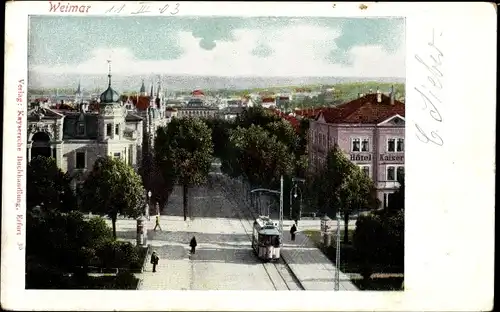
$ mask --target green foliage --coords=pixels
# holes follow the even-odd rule
[[[215,118],[204,119],[204,121],[211,131],[212,143],[213,141],[214,156],[220,159],[224,159],[227,152],[227,144],[229,140],[229,130],[234,129],[235,127],[235,123],[227,120]]]
[[[276,186],[279,181],[281,175],[288,175],[292,173],[294,168],[294,156],[286,145],[261,127],[252,125],[248,128],[243,128],[239,127],[230,133],[230,144],[233,158],[230,164],[233,169],[239,168],[239,174],[245,176],[251,184],[265,186]]]
[[[157,130],[157,135],[155,141],[155,159],[163,176],[166,181],[170,181],[175,184],[186,185],[197,185],[205,182],[208,175],[213,157],[213,148],[211,132],[207,125],[201,119],[193,118],[183,118],[181,119],[174,119],[169,123],[167,127],[162,127]]]
[[[212,134],[211,130],[204,121],[198,118],[185,118],[179,119],[175,118],[165,127],[158,128],[155,143],[155,159],[164,180],[170,185],[179,184],[183,186],[183,196],[184,218],[186,221],[187,217],[188,196],[187,194],[189,186],[203,184],[206,180],[212,164],[213,156],[213,151]]]
[[[378,264],[403,266],[404,262],[404,211],[399,211],[393,214],[377,214],[373,213],[368,215],[360,216],[356,223],[356,228],[353,239],[356,250],[365,261],[365,277],[369,277],[370,273],[373,271],[373,267]]]
[[[124,281],[119,278],[111,280],[122,285],[120,287],[111,283],[100,285],[103,280],[90,277],[87,274],[89,266],[96,266],[102,268],[122,268],[134,270],[140,270],[145,254],[145,248],[139,249],[128,242],[119,242],[114,240],[111,230],[102,217],[96,217],[86,220],[81,212],[74,211],[69,213],[62,213],[52,211],[42,214],[28,213],[27,218],[26,240],[27,244],[26,253],[26,273],[26,288],[64,288],[68,289],[75,288],[119,288],[123,286]],[[72,272],[72,276],[67,275]]]
[[[260,126],[265,126],[273,122],[279,121],[282,119],[274,113],[267,110],[260,106],[256,106],[254,107],[250,107],[246,109],[239,115],[235,118],[234,122],[237,126],[245,128],[251,127],[249,126],[253,125]]]
[[[27,246],[26,253],[28,259],[36,259],[38,263],[42,263],[50,267],[55,267],[64,272],[70,271],[77,266],[85,266],[94,261],[96,248],[100,246],[105,242],[113,238],[111,231],[102,218],[98,217],[94,217],[88,221],[84,220],[83,214],[76,211],[65,214],[51,212],[41,215],[36,216],[32,214],[28,214],[26,236]]]
[[[39,206],[44,210],[49,210],[68,211],[76,209],[76,197],[71,187],[71,177],[67,174],[62,172],[59,168],[54,158],[47,158],[42,156],[38,156],[31,160],[27,167],[27,185],[26,204],[28,210],[32,210],[34,207]]]
[[[110,157],[101,157],[95,163],[92,170],[89,174],[83,185],[82,192],[82,207],[86,211],[102,215],[107,215],[112,219],[113,225],[113,234],[116,238],[116,219],[118,214],[134,218],[138,217],[143,213],[145,191],[142,185],[141,177],[134,171],[134,169],[119,159],[115,159]]]
[[[140,261],[140,258],[138,253],[138,249],[129,242],[116,241],[108,240],[104,244],[100,245],[96,252],[97,257],[99,262],[97,263],[99,267],[104,268],[126,268],[137,267]],[[142,262],[140,265],[142,266]]]
[[[348,226],[349,216],[356,211],[364,209],[375,209],[379,206],[379,202],[376,196],[376,190],[373,181],[345,156],[337,145],[328,153],[325,165],[322,170],[318,171],[313,177],[308,187],[308,193],[313,197],[313,203],[324,213],[326,213],[333,217],[339,210],[343,214],[346,227]],[[348,238],[346,233],[344,239],[344,243],[348,243]],[[347,228],[344,232],[347,233]]]
[[[404,174],[400,174],[402,175],[398,175],[398,181],[400,185],[400,186],[397,191],[392,194],[389,195],[389,201],[388,210],[395,212],[400,210],[404,210],[405,204],[405,183]]]

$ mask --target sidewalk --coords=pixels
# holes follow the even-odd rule
[[[290,236],[289,230],[294,221],[284,220],[283,229],[283,245],[281,251],[281,256],[299,281],[304,290],[335,290],[335,279],[336,267],[310,239],[304,234],[300,232],[296,233],[296,240],[292,242]],[[351,279],[345,274],[340,272],[340,277],[339,290],[356,291],[359,289],[349,280]],[[249,207],[249,204],[245,197],[239,199],[242,205]],[[256,212],[249,209],[252,215],[256,218]],[[298,231],[305,229],[300,227],[301,222],[300,221]],[[235,193],[237,193],[237,189],[234,189]]]

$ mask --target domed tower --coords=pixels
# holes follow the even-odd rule
[[[111,61],[108,59],[108,88],[99,96],[99,109],[98,126],[99,140],[101,141],[119,139],[123,136],[123,132],[125,125],[125,118],[127,113],[125,108],[120,101],[120,95],[111,87]]]

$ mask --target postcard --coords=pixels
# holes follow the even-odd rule
[[[11,310],[107,310],[398,311],[487,310],[493,306],[494,232],[496,6],[487,3],[443,4],[344,3],[328,2],[295,3],[259,2],[121,2],[25,1],[6,4],[6,35],[2,212],[2,307]]]

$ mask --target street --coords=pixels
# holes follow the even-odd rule
[[[148,222],[149,242],[160,258],[156,273],[151,272],[153,267],[149,266],[142,275],[141,289],[190,290],[278,290],[299,289],[283,264],[264,264],[259,261],[251,248],[250,235],[253,221],[245,211],[228,198],[220,186],[214,184],[213,189],[207,186],[193,187],[189,189],[189,221],[183,221],[182,188],[176,187],[162,212],[161,221],[162,231],[152,231],[155,224],[153,216]],[[126,220],[117,222],[118,238],[133,240],[135,231],[131,222]],[[194,235],[198,244],[195,254],[190,256],[188,244]]]

